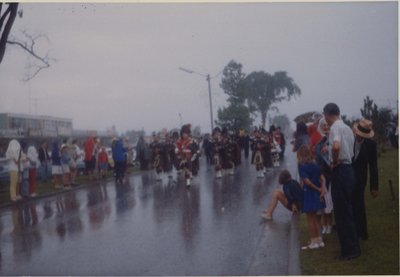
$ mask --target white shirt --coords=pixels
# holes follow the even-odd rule
[[[6,153],[6,158],[8,159],[9,163],[8,167],[9,171],[18,171],[18,162],[15,162],[19,160],[20,156],[21,148],[20,144],[17,140],[13,139],[14,140],[11,140],[8,146]]]
[[[332,163],[332,148],[334,141],[340,142],[340,148],[339,155],[338,159],[340,163],[347,164],[351,164],[354,153],[354,140],[355,140],[353,132],[350,127],[345,124],[342,120],[338,120],[330,127],[329,144],[329,159]]]
[[[27,152],[27,157],[29,158],[30,162],[30,167],[33,168],[38,168],[40,163],[38,156],[38,153],[35,147],[33,146],[29,146]]]

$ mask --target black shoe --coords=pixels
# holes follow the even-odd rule
[[[358,258],[361,254],[361,252],[360,252],[353,254],[344,256],[342,255],[335,257],[335,260],[341,261],[345,261],[352,260]]]

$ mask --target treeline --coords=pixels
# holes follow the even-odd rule
[[[287,101],[294,97],[301,95],[301,90],[291,77],[284,71],[279,71],[272,74],[261,71],[255,71],[247,74],[242,71],[242,65],[232,60],[228,64],[223,71],[223,75],[220,86],[228,97],[228,106],[218,109],[218,119],[215,123],[219,126],[237,130],[241,128],[248,129],[253,124],[254,116],[258,113],[261,118],[261,125],[266,128],[267,118],[269,111],[279,111],[275,104],[283,101]],[[286,119],[278,118],[278,121],[286,121]]]

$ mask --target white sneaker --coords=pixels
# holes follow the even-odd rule
[[[216,178],[222,178],[222,174],[220,170],[216,172]]]
[[[318,246],[321,248],[325,247],[325,243],[322,241],[318,243]]]
[[[301,249],[301,250],[305,250],[318,249],[320,247],[319,244],[320,243],[313,242],[311,243],[306,246],[302,246]]]
[[[331,234],[332,230],[332,226],[328,225],[330,226],[327,226],[325,234]]]
[[[322,229],[321,234],[326,234],[327,230],[327,226],[322,226]]]
[[[186,186],[189,187],[191,186],[191,181],[192,180],[188,179],[186,181]]]

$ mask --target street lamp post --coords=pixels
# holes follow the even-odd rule
[[[210,117],[211,129],[211,133],[213,132],[214,126],[213,121],[214,123],[213,116],[212,104],[211,89],[211,85],[210,81],[211,79],[209,74],[207,74],[207,75],[196,72],[195,71],[180,67],[179,66],[179,70],[183,71],[190,74],[197,74],[201,76],[206,77],[206,81],[208,82],[209,100],[210,110]],[[214,78],[219,75],[219,74],[214,77]]]

